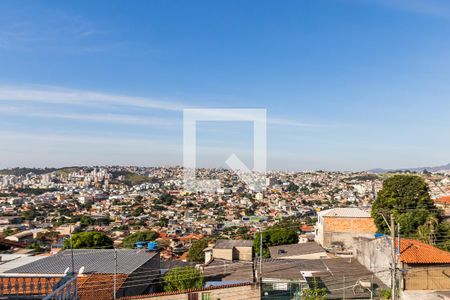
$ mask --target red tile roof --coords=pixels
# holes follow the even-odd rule
[[[310,232],[314,231],[314,230],[313,226],[307,225],[302,225],[301,228],[302,231],[305,232]]]
[[[187,260],[189,256],[189,252],[186,252],[182,254],[178,259],[182,261],[187,261]]]
[[[4,238],[0,238],[0,244],[6,246],[20,248],[25,248],[26,246],[26,244],[25,243],[12,241]]]
[[[6,276],[4,277],[0,277],[0,289],[3,294],[18,295],[45,295],[49,294],[52,290],[54,285],[58,283],[61,279],[61,277],[22,277],[10,277]]]
[[[178,239],[181,241],[194,240],[192,239],[198,240],[204,237],[202,235],[194,234],[189,234],[189,235],[181,237]]]
[[[434,200],[435,203],[445,205],[450,205],[450,196],[445,196]]]
[[[412,264],[429,264],[450,263],[450,252],[445,251],[437,248],[433,246],[420,242],[416,240],[408,239],[401,239],[400,244],[400,259],[403,263]]]

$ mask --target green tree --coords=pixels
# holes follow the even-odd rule
[[[35,250],[34,251],[35,253],[39,253],[44,252],[44,250],[39,243],[35,242],[32,242],[31,244],[26,247],[29,249]]]
[[[154,231],[140,231],[142,232],[138,232],[128,235],[123,241],[123,246],[127,248],[135,248],[135,244],[138,242],[147,242],[156,240],[159,236],[159,233]]]
[[[417,232],[419,239],[423,242],[428,244],[433,245],[436,243],[436,238],[438,231],[439,222],[437,218],[434,216],[429,216],[426,222],[422,225],[418,227]]]
[[[94,225],[103,226],[107,226],[109,225],[111,221],[109,217],[107,216],[103,217],[97,218],[94,220]]]
[[[297,232],[291,229],[282,228],[278,228],[278,229],[269,230],[270,240],[270,245],[273,246],[287,244],[294,244],[298,243],[298,237]]]
[[[171,195],[166,193],[162,193],[159,198],[154,201],[155,204],[162,205],[172,205],[173,201],[174,201],[174,197]]]
[[[39,215],[35,208],[33,208],[29,210],[23,212],[21,216],[22,216],[23,219],[28,220],[33,220]]]
[[[268,247],[273,246],[288,244],[294,244],[298,243],[298,235],[296,231],[292,229],[274,227],[262,232],[263,250],[263,257],[268,258],[270,257],[270,253]],[[254,240],[254,251],[258,256],[260,252],[260,235],[258,232]]]
[[[440,222],[437,229],[436,240],[436,246],[444,250],[449,251],[450,251],[450,245],[449,241],[450,231],[450,223],[445,221],[441,221],[443,222]]]
[[[16,232],[14,230],[8,227],[4,229],[3,232],[3,236],[7,237],[8,236],[12,235]]]
[[[64,248],[67,249],[73,248],[74,249],[88,249],[109,248],[109,249],[113,248],[113,243],[112,239],[102,232],[83,232],[77,233],[72,235],[72,237],[64,241]]]
[[[447,251],[450,251],[450,245],[448,242],[448,238],[450,235],[450,223],[443,221],[439,223],[439,221],[435,216],[430,216],[424,224],[418,227],[417,234],[417,238],[421,241],[427,244],[435,246]]]
[[[155,221],[155,226],[166,227],[168,226],[168,221],[170,220],[166,219],[168,218],[162,217],[156,222]]]
[[[314,278],[313,285],[313,287],[309,289],[305,289],[303,292],[302,299],[309,300],[325,300],[326,298],[326,288],[319,288],[319,286],[316,278]]]
[[[262,231],[262,243],[263,241],[262,256],[265,258],[270,258],[270,253],[268,248],[270,243],[270,234],[268,231],[264,231],[263,233]],[[260,254],[261,247],[260,246],[260,239],[261,235],[258,233],[257,233],[254,240],[253,247],[255,254],[259,256]]]
[[[192,243],[192,245],[189,250],[189,260],[192,261],[202,263],[204,262],[204,254],[203,250],[208,247],[209,239],[205,238],[196,241]]]
[[[54,231],[49,231],[47,232],[39,232],[36,237],[36,241],[42,244],[44,244],[47,242],[53,242],[57,241],[60,232]]]
[[[289,192],[297,192],[299,190],[299,186],[291,182],[290,182],[286,189]]]
[[[189,289],[195,288],[199,288],[203,287],[204,279],[201,274],[199,270],[193,267],[188,266],[186,267],[176,267],[166,273],[165,278],[165,284],[164,288],[167,292],[184,290]]]
[[[132,215],[136,217],[137,217],[143,214],[144,212],[144,208],[140,206],[138,207],[133,211]]]
[[[425,224],[429,217],[433,216],[440,220],[440,214],[431,199],[429,193],[429,188],[425,182],[421,177],[413,175],[395,175],[383,181],[383,186],[372,206],[372,215],[379,232],[387,234],[389,231],[383,217],[383,213],[387,219],[390,214],[394,215],[396,222],[400,224],[401,232],[402,235],[408,235],[415,234],[419,226]]]
[[[94,219],[90,218],[92,217],[86,216],[82,216],[80,220],[80,225],[82,226],[86,226],[93,225],[95,223]]]
[[[240,235],[247,234],[249,231],[250,230],[246,227],[240,227],[236,230],[236,234]]]

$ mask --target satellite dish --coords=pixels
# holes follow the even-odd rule
[[[85,267],[83,266],[81,267],[80,268],[78,273],[80,274],[78,275],[82,275],[85,269]]]
[[[67,275],[70,269],[71,268],[67,267],[64,272],[64,275]]]

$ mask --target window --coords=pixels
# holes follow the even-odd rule
[[[189,294],[188,295],[188,300],[198,300],[198,293],[191,293]]]
[[[211,293],[209,292],[206,292],[202,293],[202,300],[211,300]]]

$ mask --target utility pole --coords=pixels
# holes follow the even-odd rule
[[[401,251],[400,244],[401,246],[400,231],[400,224],[397,224],[397,260],[396,268],[397,270],[397,266],[400,262],[401,255]],[[398,274],[398,285],[400,291],[400,282],[402,282],[402,275],[401,270]],[[400,297],[400,294],[398,294],[398,297]],[[397,280],[397,277],[396,278]]]
[[[396,299],[396,294],[395,296],[396,288],[396,261],[395,240],[395,222],[393,214],[391,212],[390,220],[391,226],[390,224],[391,238],[391,249],[392,259],[391,280],[391,299],[394,300]]]
[[[113,290],[114,300],[118,299],[117,298],[116,294],[117,282],[117,271],[118,265],[117,254],[117,250],[118,249],[114,248],[114,258],[115,262],[114,277],[114,288]]]
[[[262,275],[263,267],[262,269],[263,257],[263,245],[262,232],[261,227],[259,231],[260,235],[260,257],[259,274],[260,280],[262,279]]]
[[[70,242],[71,256],[71,260],[72,274],[70,275],[75,276],[75,272],[74,259],[73,244],[72,231],[72,225],[70,225],[69,230],[70,234],[69,238]]]

